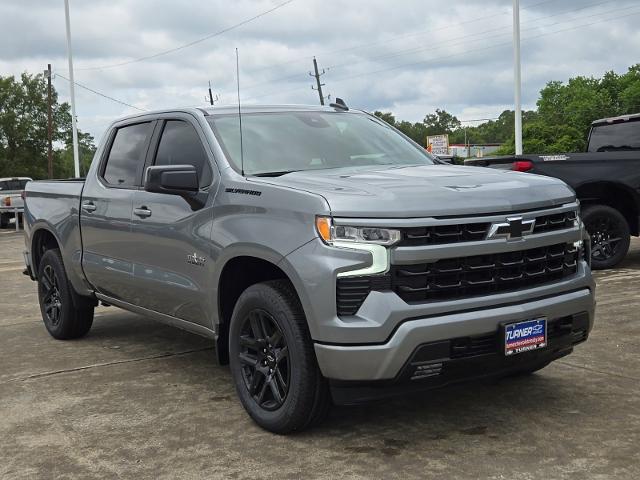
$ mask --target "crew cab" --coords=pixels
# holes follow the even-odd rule
[[[263,428],[280,433],[301,430],[323,419],[332,403],[355,404],[394,394],[437,387],[473,379],[533,372],[568,354],[589,336],[594,320],[594,285],[589,266],[589,247],[574,192],[561,180],[506,171],[438,164],[425,150],[377,117],[338,103],[328,107],[288,106],[191,108],[151,112],[124,118],[112,124],[99,145],[86,180],[29,182],[26,189],[25,260],[28,274],[36,281],[44,326],[55,339],[79,338],[91,330],[94,308],[100,301],[213,339],[219,363],[229,363],[238,398],[250,416]]]
[[[484,166],[500,169],[507,169],[550,176],[562,179],[574,189],[582,207],[582,217],[592,242],[592,268],[597,269],[607,269],[618,265],[625,257],[629,248],[631,235],[640,236],[640,113],[597,120],[592,123],[586,152],[548,155],[527,154],[519,156],[491,157],[465,160],[465,165]]]

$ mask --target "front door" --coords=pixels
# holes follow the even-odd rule
[[[132,230],[135,280],[135,303],[149,309],[211,328],[214,300],[209,289],[213,268],[211,255],[210,240],[213,216],[211,206],[216,183],[213,176],[212,157],[196,122],[189,115],[183,114],[159,120],[147,163],[155,165],[195,165],[201,190],[210,192],[206,206],[194,210],[181,196],[148,192],[141,190],[134,193],[133,204]]]
[[[96,168],[95,173],[88,176],[82,194],[80,218],[83,246],[82,264],[86,277],[99,293],[125,301],[131,301],[131,291],[134,286],[133,269],[133,259],[131,255],[131,219],[134,194],[140,186],[142,172],[154,122],[144,122],[117,127],[111,133],[100,162]]]

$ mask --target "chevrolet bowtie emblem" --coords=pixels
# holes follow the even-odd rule
[[[522,217],[508,217],[505,222],[493,223],[490,228],[487,237],[489,239],[505,238],[508,240],[520,240],[524,236],[533,233],[535,225],[535,219],[523,220]]]

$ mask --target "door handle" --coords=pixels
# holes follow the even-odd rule
[[[90,213],[94,212],[97,208],[93,202],[87,202],[82,204],[82,210],[83,210],[88,213]]]
[[[153,211],[149,210],[146,206],[142,206],[138,208],[136,208],[132,211],[135,215],[141,218],[146,218],[151,216]]]

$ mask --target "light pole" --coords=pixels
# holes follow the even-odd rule
[[[515,114],[515,152],[517,156],[523,154],[522,139],[522,123],[521,100],[521,71],[520,48],[520,20],[519,16],[520,8],[519,0],[513,0],[513,38],[514,60],[514,92]]]
[[[71,104],[72,126],[73,155],[74,159],[74,171],[75,177],[80,177],[79,158],[78,139],[76,118],[75,99],[75,89],[74,74],[72,56],[71,34],[70,27],[69,0],[64,0],[65,8],[66,30],[66,35],[68,58],[70,93]]]

